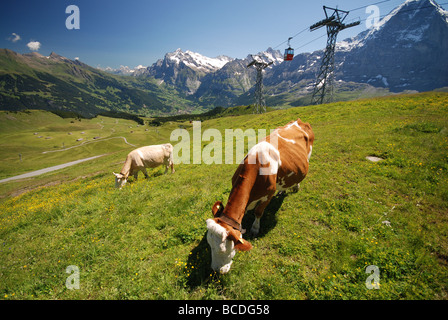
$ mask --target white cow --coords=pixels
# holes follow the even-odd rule
[[[175,173],[173,162],[173,146],[169,143],[166,144],[156,145],[142,147],[134,150],[129,153],[123,166],[120,173],[113,173],[115,176],[115,186],[118,188],[122,188],[125,184],[129,176],[132,175],[137,179],[139,171],[142,171],[146,178],[148,178],[146,168],[154,168],[163,164],[166,167],[165,174],[167,173],[169,167],[171,167],[171,173]]]

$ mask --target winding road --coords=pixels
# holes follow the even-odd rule
[[[81,163],[87,161],[95,159],[103,156],[107,154],[102,154],[104,155],[100,155],[82,159],[70,162],[63,164],[50,167],[31,172],[15,176],[0,180],[0,183],[8,182],[9,181],[21,179],[28,178],[36,176],[61,169]]]
[[[81,163],[87,161],[95,159],[103,156],[107,154],[100,155],[91,157],[69,162],[64,164],[54,166],[38,170],[15,176],[3,179],[0,180],[0,183],[8,182],[10,181],[28,178],[36,176],[61,169]],[[136,147],[136,145],[129,143],[125,137],[121,136],[117,137],[112,137],[100,139],[93,141],[86,141],[81,143],[81,144],[66,148],[57,150],[46,151],[42,152],[43,154],[55,152],[60,152],[87,145],[87,144],[99,142],[108,140],[113,139],[123,139],[125,143],[131,146]],[[98,123],[103,130],[104,126]]]

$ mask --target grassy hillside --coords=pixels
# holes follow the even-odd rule
[[[163,175],[163,168],[151,170],[149,180],[132,181],[121,190],[115,190],[111,170],[118,171],[130,146],[123,146],[120,152],[53,174],[39,177],[59,184],[35,189],[15,197],[9,196],[0,200],[0,298],[5,299],[444,299],[448,299],[448,176],[448,94],[440,92],[372,99],[274,111],[260,115],[245,115],[207,120],[202,123],[202,129],[215,128],[224,133],[225,129],[272,129],[299,117],[312,125],[316,137],[308,175],[298,192],[273,199],[261,221],[261,231],[257,238],[249,239],[254,247],[250,252],[236,254],[230,274],[220,275],[210,271],[210,252],[206,239],[205,220],[211,216],[211,206],[217,200],[227,201],[236,164],[179,164],[174,174]],[[166,122],[155,131],[130,143],[168,141],[171,131],[180,126],[191,128],[189,121],[182,123]],[[366,289],[366,268],[371,264],[380,269],[380,289]],[[68,275],[65,271],[72,264],[80,270],[80,290],[68,290],[65,285]],[[250,212],[243,220],[243,228],[249,228],[254,218]],[[370,154],[385,159],[376,163],[365,160]],[[17,135],[25,129],[17,127]]]
[[[74,179],[80,176],[87,176],[103,170],[105,165],[113,170],[119,171],[119,164],[123,162],[128,152],[138,146],[168,142],[169,140],[161,141],[178,125],[174,124],[167,124],[162,128],[156,128],[137,124],[135,121],[101,116],[91,119],[64,119],[52,113],[36,110],[30,110],[25,112],[16,112],[0,111],[0,144],[2,148],[0,166],[0,180],[6,178],[36,170],[94,156],[105,155],[96,160],[77,167],[29,179],[0,184],[0,198],[38,186]]]
[[[302,80],[291,88],[289,83],[282,83],[272,86],[266,85],[265,90],[265,98],[267,106],[274,106],[279,107],[283,105],[288,105],[293,107],[300,106],[306,106],[310,104],[312,99],[312,92],[309,92],[309,87],[314,85],[314,82],[307,80]],[[380,97],[393,94],[388,88],[375,87],[369,84],[338,81],[335,84],[332,101],[345,101]],[[253,103],[254,99],[254,88],[252,88],[239,96],[235,101],[237,105],[241,105]]]
[[[104,111],[122,111],[145,115],[174,114],[191,111],[191,102],[184,99],[171,87],[163,85],[158,85],[154,79],[140,79],[133,77],[116,76],[89,66],[79,61],[68,59],[53,53],[48,58],[37,53],[23,54],[23,55],[7,49],[0,49],[0,109],[5,110],[20,110],[31,109],[72,111],[87,117],[92,117]]]

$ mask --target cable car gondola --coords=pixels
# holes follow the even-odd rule
[[[288,47],[289,48],[285,49],[284,57],[284,61],[289,61],[293,60],[294,54],[294,49],[292,49],[290,45],[290,40],[293,38],[291,37],[289,38],[288,39]]]

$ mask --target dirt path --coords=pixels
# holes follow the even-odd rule
[[[81,144],[66,148],[57,150],[46,151],[42,152],[43,154],[55,152],[59,152],[68,150],[79,147],[84,146],[88,144],[105,141],[107,140],[114,139],[123,139],[125,143],[131,146],[136,147],[136,145],[129,143],[125,137],[119,136],[121,137],[113,137],[101,139],[99,139],[95,141],[86,141],[81,143]]]
[[[37,176],[46,173],[54,171],[71,166],[87,161],[104,156],[105,154],[101,155],[100,155],[87,158],[74,161],[63,164],[50,167],[31,172],[8,178],[0,180],[0,183],[8,182],[9,181],[27,178]]]

